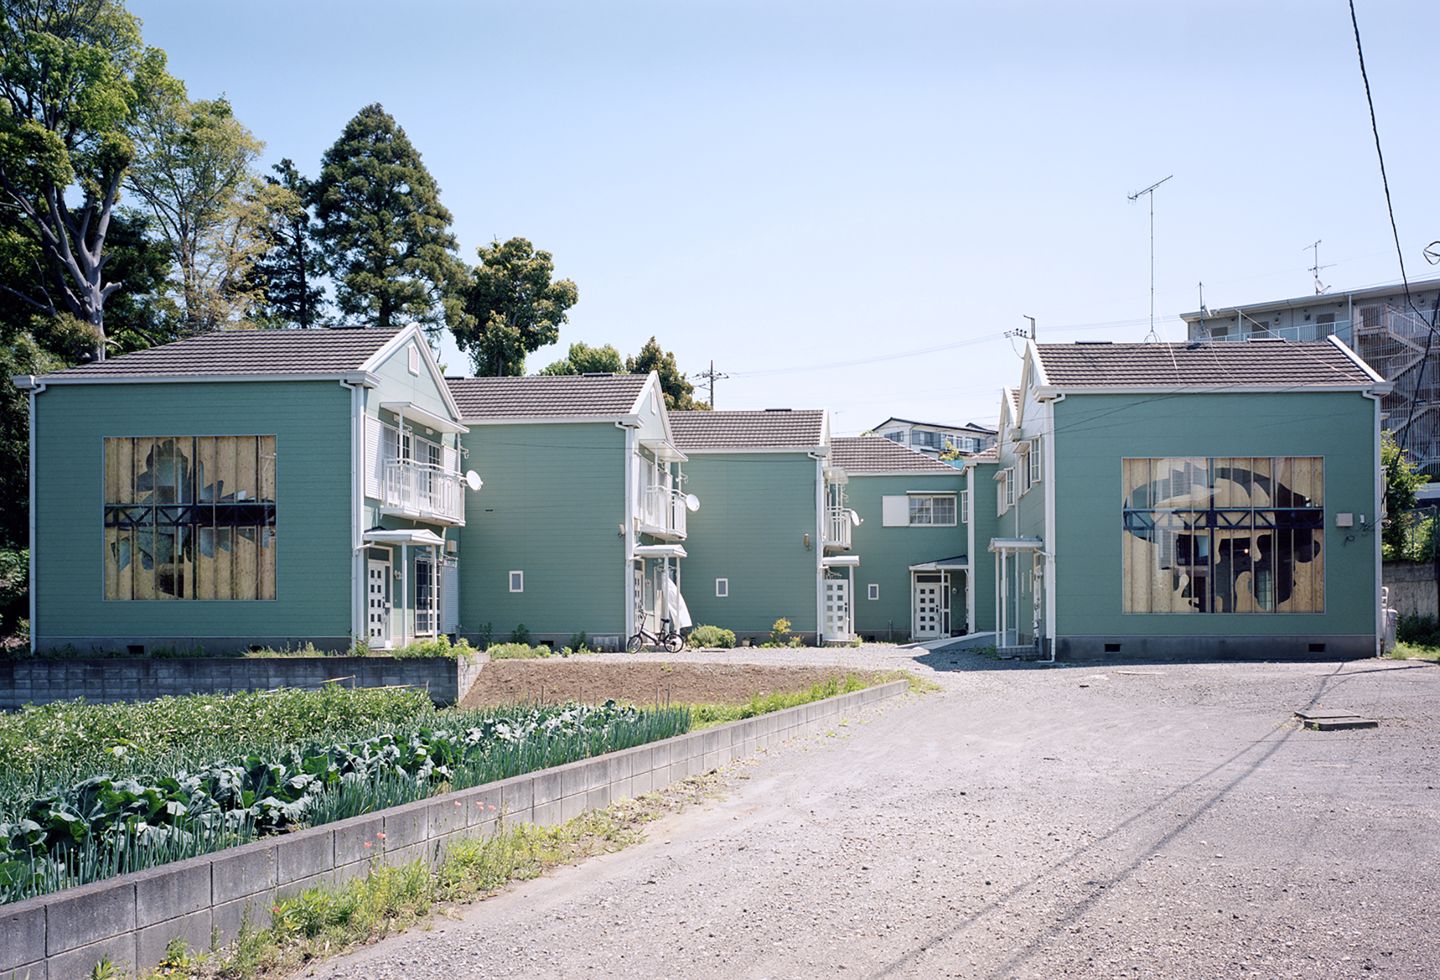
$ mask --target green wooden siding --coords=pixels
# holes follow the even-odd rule
[[[626,565],[621,527],[625,518],[625,432],[608,423],[476,425],[461,440],[469,455],[463,464],[478,471],[486,483],[480,493],[467,493],[467,523],[459,533],[460,632],[474,639],[488,622],[496,640],[507,639],[518,624],[524,624],[535,637],[564,641],[577,632],[618,637],[625,631]],[[508,572],[524,571],[524,593],[509,593]]]
[[[407,401],[434,414],[449,418],[449,410],[439,389],[422,356],[418,375],[410,374],[408,367],[408,344],[399,348],[374,369],[373,373],[378,380],[378,387],[368,392],[369,414],[375,414],[380,402]],[[409,343],[422,343],[417,340]]]
[[[1056,469],[1063,488],[1056,507],[1057,636],[1367,635],[1375,633],[1375,531],[1361,529],[1361,517],[1374,521],[1375,444],[1373,402],[1354,392],[1149,395],[1072,395],[1056,406]],[[1325,470],[1325,612],[1321,614],[1126,614],[1122,612],[1121,529],[1121,461],[1123,457],[1246,456],[1323,456]],[[1336,528],[1336,513],[1354,513],[1355,528]]]
[[[53,385],[36,397],[36,632],[41,646],[111,649],[116,642],[170,643],[178,647],[211,638],[348,639],[350,628],[350,391],[333,382],[74,385]],[[106,601],[103,597],[103,441],[106,436],[276,435],[277,577],[274,601]]]
[[[846,491],[847,505],[858,513],[864,522],[853,531],[852,554],[858,555],[861,563],[855,571],[854,623],[857,634],[902,640],[910,637],[912,606],[910,565],[963,555],[967,550],[966,526],[957,519],[957,525],[945,527],[917,526],[883,527],[881,501],[884,496],[904,496],[908,490],[956,492],[965,488],[963,472],[958,470],[952,475],[850,476]],[[965,618],[965,575],[952,573],[951,624],[957,631]],[[868,598],[870,584],[879,584],[879,599]]]
[[[752,635],[768,633],[777,618],[789,618],[794,632],[815,633],[819,582],[816,532],[817,462],[804,453],[749,453],[693,454],[683,468],[685,491],[699,496],[702,508],[688,517],[687,557],[682,564],[682,590],[695,623],[715,625]],[[729,597],[716,598],[715,579],[729,580]]]
[[[975,613],[969,632],[993,632],[996,628],[995,585],[996,564],[995,556],[988,548],[990,542],[998,533],[998,519],[996,513],[996,482],[994,478],[998,468],[997,463],[978,463],[968,469],[973,528],[967,529],[971,567],[971,588]]]

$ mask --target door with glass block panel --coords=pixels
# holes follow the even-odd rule
[[[823,631],[825,640],[847,640],[851,638],[853,630],[852,625],[851,584],[848,578],[826,578],[824,582],[824,612]]]

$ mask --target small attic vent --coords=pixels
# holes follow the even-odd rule
[[[768,412],[790,412],[793,410],[789,408],[768,408],[763,411]]]
[[[1247,342],[1264,344],[1269,343],[1274,343],[1283,344],[1288,342],[1284,337],[1262,337],[1252,336],[1247,338]]]
[[[608,378],[614,376],[613,372],[586,372],[581,375],[583,377],[601,377]]]
[[[1112,345],[1113,341],[1103,340],[1078,340],[1074,342],[1077,346],[1099,346]]]

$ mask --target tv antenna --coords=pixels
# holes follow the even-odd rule
[[[1312,272],[1314,283],[1315,293],[1319,295],[1325,293],[1329,287],[1322,283],[1318,274],[1321,270],[1334,267],[1335,263],[1320,265],[1318,258],[1318,248],[1323,240],[1317,240],[1303,249],[1312,251],[1312,266],[1307,270]]]
[[[1172,174],[1128,196],[1128,200],[1133,203],[1143,196],[1149,196],[1150,282],[1150,313],[1149,318],[1150,324],[1146,339],[1159,340],[1154,324],[1154,190],[1172,178]]]
[[[713,410],[715,406],[715,381],[730,378],[726,374],[716,371],[713,360],[711,360],[707,371],[698,373],[696,377],[708,387],[708,399],[709,407]]]

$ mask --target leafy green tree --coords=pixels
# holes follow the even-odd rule
[[[464,323],[452,326],[458,345],[469,354],[476,376],[523,375],[526,355],[558,340],[560,325],[568,320],[568,311],[578,300],[578,288],[570,279],[552,280],[554,265],[551,253],[535,249],[527,239],[515,237],[503,243],[496,241],[477,249],[481,264],[473,270],[465,306],[467,317]]]
[[[182,91],[155,102],[139,114],[139,149],[125,182],[150,209],[160,239],[170,251],[175,270],[175,301],[182,334],[192,334],[213,329],[239,318],[249,305],[250,267],[265,247],[259,232],[264,209],[256,203],[256,182],[251,168],[264,146],[235,116],[226,99],[188,101]]]
[[[467,270],[458,257],[450,212],[440,203],[440,189],[402,128],[378,103],[363,107],[323,156],[321,170],[311,189],[310,202],[315,208],[326,268],[335,281],[337,309],[345,316],[387,329],[413,322],[425,328],[433,343],[442,327],[463,327]]]
[[[667,408],[671,410],[704,410],[709,408],[708,404],[696,401],[693,396],[694,388],[679,369],[674,353],[663,350],[653,335],[642,347],[638,354],[627,359],[626,368],[629,374],[647,374],[654,370],[658,375],[660,384],[664,392]]]
[[[538,372],[543,375],[576,375],[600,373],[610,373],[615,374],[626,373],[624,361],[616,348],[611,345],[593,347],[582,342],[577,342],[570,345],[565,359],[554,362]]]
[[[91,355],[100,360],[106,355],[105,302],[125,284],[107,264],[106,247],[126,171],[135,155],[135,124],[141,111],[174,92],[176,83],[166,72],[164,52],[143,45],[138,20],[117,0],[30,0],[0,4],[0,203],[19,216],[18,228],[37,246],[40,260],[35,273],[18,286],[9,282],[0,287],[28,308],[55,320],[64,317],[85,326]]]
[[[1382,434],[1381,462],[1385,483],[1385,507],[1386,517],[1382,534],[1383,550],[1386,558],[1407,558],[1407,533],[1411,512],[1415,509],[1418,489],[1427,482],[1427,477],[1398,445],[1392,433],[1387,431]]]
[[[265,219],[259,232],[265,249],[252,266],[253,289],[256,299],[254,319],[268,325],[307,328],[323,323],[324,292],[319,283],[323,273],[321,254],[316,243],[316,226],[307,204],[310,193],[310,183],[287,157],[272,167],[273,175],[266,175],[265,182],[270,193],[265,202]]]

